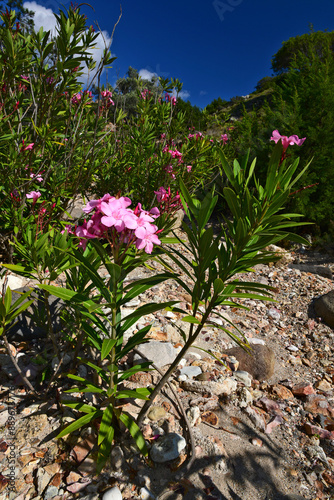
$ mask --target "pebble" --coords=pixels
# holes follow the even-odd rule
[[[122,500],[122,496],[121,492],[119,488],[115,486],[115,487],[112,488],[108,490],[103,494],[102,499],[103,500]]]
[[[155,497],[146,487],[142,487],[140,490],[140,497],[142,500],[146,500],[155,499]]]
[[[202,373],[202,369],[198,366],[186,366],[180,370],[180,375],[186,375],[187,378],[191,379],[201,374]]]
[[[267,313],[270,318],[276,321],[279,321],[281,317],[281,316],[278,310],[274,308],[270,308]]]
[[[163,436],[152,446],[150,453],[151,459],[156,462],[161,463],[167,462],[174,459],[178,458],[181,452],[186,446],[186,442],[184,438],[180,435],[176,433],[170,433]]]
[[[166,417],[167,414],[165,410],[161,407],[157,406],[153,406],[149,411],[147,417],[152,421],[157,421],[165,417]]]

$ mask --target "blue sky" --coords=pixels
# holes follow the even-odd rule
[[[118,77],[124,77],[129,66],[139,69],[144,77],[154,73],[160,76],[178,78],[183,84],[183,98],[202,108],[218,97],[229,100],[232,96],[248,94],[253,91],[258,81],[265,76],[271,76],[271,59],[283,42],[291,37],[307,33],[311,22],[315,30],[334,30],[334,0],[282,0],[274,2],[269,0],[194,0],[161,2],[156,0],[147,1],[129,0],[90,0],[94,10],[84,5],[81,10],[88,16],[89,24],[98,23],[108,42],[120,12],[120,2],[122,6],[122,17],[115,31],[110,51],[117,57],[106,77],[112,85]],[[28,7],[36,12],[37,25],[42,24],[49,29],[51,11],[57,12],[59,5],[69,6],[70,2],[53,0],[40,0],[36,2],[28,2]]]

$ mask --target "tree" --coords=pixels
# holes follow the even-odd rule
[[[276,75],[284,73],[288,71],[294,63],[295,60],[298,55],[309,57],[315,57],[321,59],[324,57],[328,46],[333,53],[334,49],[334,31],[330,32],[324,32],[322,31],[312,32],[299,36],[290,38],[288,41],[283,42],[282,46],[272,59],[272,69]]]
[[[18,23],[20,24],[24,31],[31,32],[34,27],[34,12],[27,9],[23,7],[23,0],[8,0],[5,2],[0,2],[0,11],[4,11],[6,10],[11,11],[12,10],[16,12],[16,18]]]

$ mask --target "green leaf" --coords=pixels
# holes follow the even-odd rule
[[[144,456],[148,456],[148,452],[146,443],[142,433],[139,428],[137,424],[133,421],[131,417],[123,413],[119,417],[119,418],[128,429],[134,440],[137,446],[140,451]]]
[[[56,437],[56,438],[60,438],[82,427],[90,422],[95,419],[101,416],[104,413],[100,410],[96,410],[98,411],[91,412],[83,416],[74,422],[69,425],[59,433]]]
[[[192,316],[188,315],[190,316],[186,316],[182,318],[183,323],[184,322],[196,324],[201,324],[201,320],[200,322],[196,317]]]
[[[98,410],[94,407],[93,406],[82,403],[81,402],[77,403],[71,401],[67,401],[63,400],[61,403],[61,404],[79,411],[86,413],[91,413],[96,411]]]
[[[108,404],[110,405],[104,410],[102,420],[100,426],[98,437],[98,445],[100,445],[107,436],[108,434],[109,429],[111,426],[113,415],[113,408],[112,404]]]
[[[104,339],[102,345],[101,356],[101,360],[104,360],[109,354],[111,350],[115,345],[117,341],[117,339]]]
[[[117,399],[132,398],[148,400],[148,396],[152,393],[149,389],[145,388],[140,388],[132,390],[128,390],[126,389],[117,391],[117,393],[115,397]]]

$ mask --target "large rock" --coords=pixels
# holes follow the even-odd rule
[[[10,340],[31,340],[37,338],[42,338],[47,336],[47,316],[45,308],[44,299],[42,290],[36,289],[25,301],[33,299],[36,301],[32,304],[15,319],[13,326],[9,327],[7,333]],[[52,295],[50,295],[48,299],[52,322],[53,331],[55,332],[59,331],[61,327],[60,314],[61,309],[64,307],[64,302],[60,299]],[[12,291],[12,304],[24,293],[30,290],[29,286]]]
[[[275,366],[275,356],[273,351],[265,345],[253,344],[249,353],[240,347],[234,347],[225,351],[228,356],[234,356],[239,362],[239,370],[248,372],[255,379],[261,381],[270,379],[274,372]]]
[[[314,300],[314,309],[317,316],[322,318],[325,323],[334,329],[334,291],[331,291],[326,294],[321,296]]]
[[[152,361],[159,369],[166,365],[172,364],[177,356],[181,349],[180,347],[176,348],[169,342],[150,341],[141,345],[139,350],[143,357],[142,357],[135,353],[134,360],[134,364],[138,364],[144,362],[148,360]]]
[[[326,278],[333,279],[333,275],[331,270],[330,268],[326,266],[307,264],[308,263],[305,263],[301,264],[290,264],[289,266],[290,268],[299,270],[302,272],[310,273],[319,275]]]

